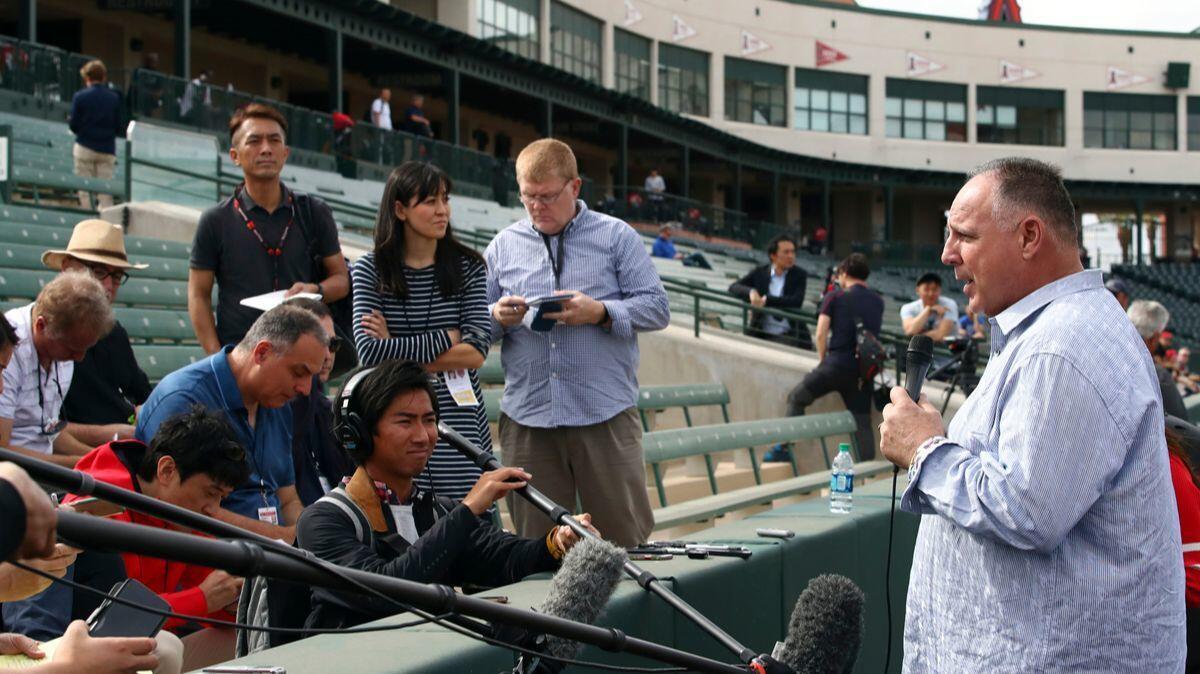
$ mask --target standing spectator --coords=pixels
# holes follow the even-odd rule
[[[147,52],[142,55],[141,65],[132,72],[127,96],[131,107],[131,113],[141,116],[148,117],[161,118],[165,112],[164,89],[164,75],[160,72],[160,55],[156,52]]]
[[[659,227],[659,235],[656,239],[652,247],[651,254],[654,257],[669,259],[682,259],[682,254],[677,252],[671,239],[672,235],[672,227],[668,224],[664,224]]]
[[[493,143],[494,153],[495,157],[505,163],[510,159],[512,143],[512,138],[508,134],[501,130],[496,132]]]
[[[112,180],[116,159],[115,137],[121,134],[121,103],[119,94],[107,85],[107,73],[104,63],[98,60],[93,60],[86,63],[80,71],[85,87],[73,95],[68,125],[77,138],[73,147],[74,171],[77,176]],[[113,205],[112,194],[97,194],[98,207],[102,209]],[[79,190],[80,206],[85,209],[92,208],[90,192]]]
[[[666,186],[665,181],[656,168],[651,168],[644,182],[644,188],[647,193],[650,208],[656,224],[663,220],[665,202],[664,201],[664,194],[666,190]]]
[[[476,149],[480,152],[486,152],[490,139],[488,132],[481,128],[476,128],[471,135],[476,145]]]
[[[391,91],[387,87],[380,90],[379,96],[372,103],[370,109],[370,120],[373,125],[381,129],[389,130],[393,129],[390,105]]]
[[[767,249],[770,263],[754,269],[729,287],[729,294],[758,308],[769,307],[783,310],[798,311],[803,305],[806,290],[807,276],[805,270],[795,267],[796,243],[789,235],[781,234],[771,240]],[[808,350],[813,348],[812,338],[806,325],[801,321],[772,316],[755,311],[746,330],[746,334],[762,339]]]
[[[119,321],[114,321],[111,330],[87,351],[83,359],[75,364],[62,410],[62,417],[67,420],[69,435],[83,443],[78,449],[85,452],[114,438],[127,439],[133,436],[133,421],[137,408],[148,398],[152,387],[136,360],[128,334]],[[42,255],[42,262],[46,267],[67,273],[78,272],[89,274],[101,283],[110,305],[114,303],[119,289],[129,279],[128,270],[145,269],[147,265],[129,263],[120,226],[102,220],[88,219],[76,225],[65,250],[49,250]]]
[[[1170,319],[1169,311],[1160,303],[1150,300],[1137,300],[1129,304],[1127,315],[1145,344],[1148,350],[1152,352]],[[1162,401],[1164,414],[1183,419],[1188,419],[1187,411],[1171,370],[1156,360],[1154,364]]]
[[[423,110],[424,100],[424,96],[420,94],[414,94],[411,99],[410,106],[405,109],[401,126],[401,130],[419,136],[433,138],[433,133],[430,121],[426,118]]]
[[[205,130],[209,128],[211,121],[212,101],[211,86],[209,82],[214,72],[210,69],[204,69],[194,79],[190,81],[179,101],[179,110],[181,118],[184,122]]]
[[[860,460],[869,460],[875,457],[874,431],[871,422],[871,382],[862,382],[856,352],[858,325],[876,335],[881,331],[884,300],[865,283],[871,271],[866,257],[859,253],[853,253],[840,263],[837,272],[837,282],[840,288],[828,293],[822,305],[818,319],[815,344],[820,364],[806,376],[788,397],[788,412],[790,416],[802,415],[807,407],[823,395],[835,391],[839,393],[847,409],[851,411],[856,421],[856,440]]]
[[[809,252],[815,255],[823,254],[828,237],[828,231],[824,224],[818,224],[811,236],[809,240]]]
[[[68,467],[91,448],[72,435],[61,412],[66,392],[70,389],[75,364],[113,327],[114,315],[108,296],[99,281],[87,274],[75,272],[59,275],[43,287],[34,303],[12,309],[4,314],[16,331],[17,343],[12,360],[3,372],[4,385],[0,397],[0,446]]]
[[[341,338],[336,336],[332,316],[328,306],[321,302],[310,298],[294,298],[287,303],[312,312],[330,337],[322,369],[313,378],[311,390],[307,396],[297,396],[290,404],[293,417],[292,453],[296,476],[296,489],[302,504],[306,507],[323,496],[354,470],[353,465],[336,440],[333,433],[334,415],[331,402],[324,388],[333,369],[336,354],[341,346]]]
[[[188,287],[188,312],[201,347],[211,355],[224,345],[239,343],[260,312],[240,304],[243,299],[275,291],[287,290],[287,297],[299,292],[318,293],[327,304],[345,297],[349,290],[349,279],[331,210],[318,198],[285,188],[279,178],[289,153],[286,143],[287,123],[282,114],[270,106],[254,103],[236,111],[228,123],[231,141],[230,157],[243,171],[244,181],[230,196],[202,214],[193,240]],[[218,306],[214,323],[211,297],[214,283],[218,286]]]
[[[488,269],[488,301],[493,303],[492,340],[503,340],[502,354],[506,385],[501,405],[500,434],[507,462],[538,476],[538,488],[567,508],[579,501],[609,538],[624,547],[644,542],[654,525],[646,490],[641,428],[636,409],[637,394],[638,332],[663,329],[670,321],[667,295],[637,232],[621,220],[590,211],[578,197],[581,184],[573,151],[559,140],[543,139],[530,144],[518,155],[517,184],[530,218],[513,223],[494,238],[485,252]],[[508,501],[519,535],[534,536],[544,532],[549,519],[519,498]],[[556,322],[547,332],[531,329],[534,316],[524,300],[554,293],[570,294],[560,311],[544,313],[544,319]]]
[[[435,391],[442,421],[484,450],[491,450],[490,430],[476,369],[482,366],[491,344],[486,291],[486,269],[479,254],[455,239],[450,223],[450,178],[432,163],[406,162],[392,171],[387,183],[377,219],[374,250],[356,261],[353,274],[354,302],[354,339],[363,365],[374,365],[387,360],[411,360],[421,364],[436,377]],[[453,499],[462,499],[480,477],[480,469],[440,439],[424,474],[418,478],[419,487]]]
[[[936,342],[956,335],[958,326],[958,305],[953,299],[941,295],[942,281],[938,274],[931,272],[923,275],[918,279],[916,286],[918,299],[903,305],[900,310],[904,332],[908,336],[926,335]]]
[[[269,537],[293,541],[294,525],[303,507],[295,487],[295,470],[292,459],[292,416],[288,404],[293,398],[310,394],[313,377],[324,367],[329,337],[313,313],[286,303],[263,313],[237,346],[227,346],[211,356],[169,374],[156,387],[137,418],[136,438],[144,444],[152,444],[162,422],[199,404],[208,409],[223,411],[246,451],[251,470],[250,478],[222,501],[222,508],[214,515],[217,519]]]

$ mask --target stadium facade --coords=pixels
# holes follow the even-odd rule
[[[547,132],[574,144],[596,197],[622,195],[654,166],[665,176],[670,192],[804,231],[827,224],[836,252],[872,242],[902,256],[919,249],[934,250],[941,241],[943,216],[965,169],[991,158],[1020,153],[1061,165],[1082,213],[1127,213],[1160,224],[1153,237],[1132,236],[1137,255],[1190,259],[1200,237],[1200,209],[1193,167],[1200,148],[1200,96],[1187,71],[1200,50],[1199,35],[1073,29],[941,18],[864,9],[838,3],[771,0],[743,3],[702,0],[423,0],[324,2],[317,0],[19,0],[0,11],[7,32],[103,58],[117,74],[137,68],[146,52],[160,53],[162,68],[187,79],[208,68],[215,83],[324,111],[336,107],[359,119],[380,85],[394,89],[393,114],[399,116],[411,92],[423,92],[438,138],[493,152],[500,134],[515,148]]]

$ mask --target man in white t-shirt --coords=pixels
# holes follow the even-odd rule
[[[916,286],[918,299],[902,306],[900,313],[905,334],[910,336],[927,335],[936,342],[956,335],[959,315],[957,303],[952,299],[941,296],[942,283],[940,276],[931,272],[919,277]]]
[[[390,89],[385,88],[380,91],[379,97],[372,102],[371,107],[371,121],[373,125],[380,128],[389,130],[393,129],[390,106],[391,93]]]
[[[0,446],[72,468],[78,459],[92,449],[65,430],[67,423],[60,415],[65,394],[70,388],[75,362],[83,359],[87,351],[109,332],[114,323],[114,314],[106,293],[100,282],[87,273],[64,272],[45,285],[34,303],[9,310],[5,316],[15,329],[19,341],[9,364],[3,371],[3,389],[0,393]]]

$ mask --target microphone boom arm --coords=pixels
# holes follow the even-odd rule
[[[647,591],[659,597],[747,664],[758,656],[665,586],[658,577],[627,560],[622,567],[625,573]],[[514,491],[548,516],[557,524],[567,526],[582,538],[597,538],[594,534],[578,522],[568,511],[531,485],[527,485]],[[504,468],[503,464],[491,453],[476,446],[456,431],[440,421],[438,427],[439,436],[483,470],[492,471]]]

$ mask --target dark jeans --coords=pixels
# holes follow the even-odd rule
[[[876,454],[871,415],[871,403],[872,385],[869,381],[864,387],[860,387],[860,379],[857,369],[844,368],[825,360],[815,369],[806,375],[800,384],[795,387],[788,396],[788,416],[803,415],[807,407],[822,396],[835,391],[840,395],[847,409],[853,414],[857,427],[855,436],[858,447],[858,460],[873,460]]]

